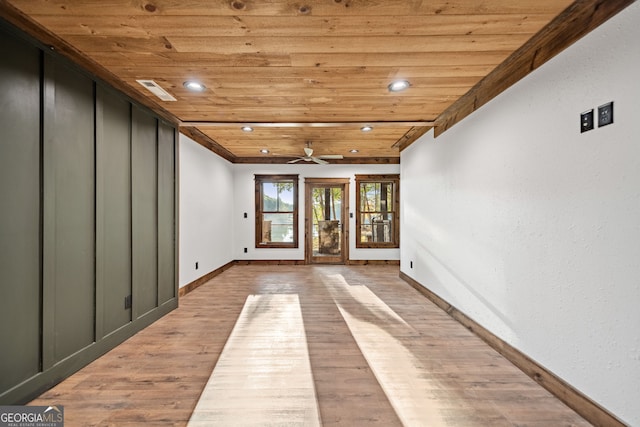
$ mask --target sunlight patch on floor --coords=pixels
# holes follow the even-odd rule
[[[320,426],[321,424],[300,304],[298,296],[293,294],[271,295],[249,296],[188,424],[190,427],[219,425],[224,426],[261,426],[268,425],[309,426]]]
[[[401,338],[410,339],[416,332],[396,312],[364,285],[349,285],[341,275],[332,275],[325,283],[360,349],[398,416],[405,426],[433,426],[448,425],[442,417],[442,398],[436,399],[433,392],[442,389],[435,380],[429,378],[429,372],[417,358],[401,343]]]

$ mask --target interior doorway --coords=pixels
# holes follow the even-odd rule
[[[348,242],[349,178],[306,178],[305,183],[306,190],[305,205],[305,258],[307,263],[344,264],[348,257]]]

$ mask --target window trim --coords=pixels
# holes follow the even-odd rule
[[[400,248],[400,216],[399,212],[400,206],[400,174],[383,174],[379,175],[355,175],[356,191],[355,209],[356,223],[356,248],[382,249],[395,248]],[[361,235],[362,229],[360,224],[362,215],[361,206],[360,185],[363,183],[373,183],[385,182],[393,182],[392,212],[394,224],[391,242],[362,242]]]
[[[299,204],[298,189],[299,175],[254,175],[255,183],[255,249],[270,248],[299,248],[298,241],[299,227],[298,220]],[[276,183],[279,182],[293,182],[293,202],[294,206],[293,215],[293,242],[280,242],[262,243],[262,228],[264,211],[262,210],[263,190],[263,183]],[[278,213],[276,212],[266,212],[269,213]]]

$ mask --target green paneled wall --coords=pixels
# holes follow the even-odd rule
[[[43,287],[45,304],[43,308],[44,324],[44,355],[45,369],[73,354],[94,342],[95,294],[95,278],[94,249],[95,245],[94,178],[94,97],[93,82],[87,77],[57,62],[48,56],[45,60],[44,125],[43,175],[44,179],[44,220]]]
[[[134,309],[134,318],[138,318],[158,306],[157,249],[158,235],[157,216],[157,120],[139,108],[134,107],[132,116],[133,120],[132,173],[132,188],[133,204],[132,208],[133,254],[133,276],[134,292],[133,297],[136,302]]]
[[[177,174],[175,162],[175,132],[173,128],[161,122],[158,129],[158,233],[158,296],[160,305],[176,297],[176,289],[172,280],[175,275],[175,266],[173,261],[175,257],[175,243],[174,239],[175,233],[174,225],[175,221],[175,193],[172,189],[174,178]]]
[[[40,369],[40,160],[40,137],[38,124],[40,120],[40,52],[34,47],[26,47],[0,29],[0,130],[0,365],[0,390],[4,390],[35,375]]]
[[[97,130],[96,137],[97,163],[96,167],[97,183],[96,215],[97,225],[96,269],[97,289],[102,301],[102,317],[97,319],[97,337],[104,337],[131,321],[131,309],[124,306],[125,298],[132,292],[131,275],[131,169],[131,106],[126,100],[102,86],[97,86]]]
[[[176,243],[176,130],[130,100],[22,35],[6,24],[0,22],[0,139],[0,357],[0,405],[25,403],[39,393],[82,367],[177,306]],[[125,299],[132,294],[132,308],[125,307]]]

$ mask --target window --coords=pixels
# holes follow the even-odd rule
[[[357,190],[356,203],[356,248],[399,248],[399,175],[356,175],[356,186]]]
[[[255,182],[256,234],[255,238],[256,248],[298,248],[298,175],[255,175]]]

